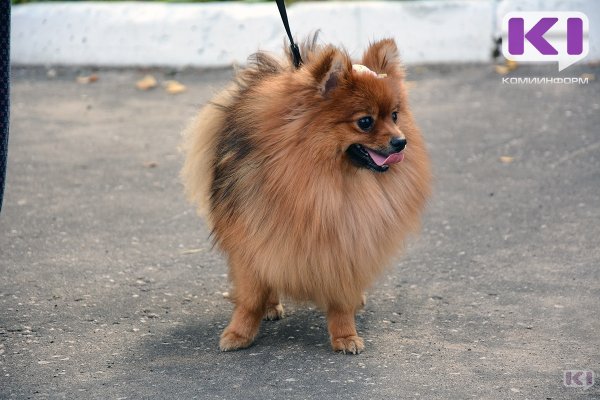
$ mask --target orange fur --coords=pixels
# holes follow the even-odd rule
[[[188,197],[207,219],[219,248],[228,256],[235,308],[231,322],[222,335],[220,346],[223,351],[250,346],[257,332],[262,318],[276,319],[284,315],[277,296],[312,301],[327,312],[333,350],[356,353],[365,347],[354,326],[354,314],[364,301],[362,295],[400,250],[407,234],[418,230],[420,215],[430,191],[429,161],[423,140],[408,107],[403,72],[395,43],[388,39],[372,44],[360,61],[375,73],[388,74],[384,79],[352,72],[352,61],[345,52],[332,46],[317,46],[315,40],[302,46],[304,64],[297,71],[289,60],[282,61],[261,53],[254,54],[254,62],[238,73],[237,81],[202,110],[184,133],[185,163],[181,173]],[[381,173],[354,166],[345,150],[354,142],[380,150],[387,145],[392,135],[408,139],[404,160]],[[377,121],[373,131],[366,133],[357,128],[356,120],[365,115],[373,115]],[[398,112],[397,124],[389,118],[393,110]]]

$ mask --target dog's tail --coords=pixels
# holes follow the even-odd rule
[[[204,217],[209,225],[213,225],[209,222],[210,198],[210,191],[213,179],[217,140],[225,122],[226,114],[225,110],[232,102],[235,96],[237,85],[232,85],[217,95],[213,100],[203,107],[200,111],[190,122],[182,133],[183,138],[180,149],[185,154],[185,161],[180,173],[180,177],[185,189],[185,193],[188,200],[197,207],[198,214]]]

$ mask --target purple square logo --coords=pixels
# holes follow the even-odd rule
[[[522,62],[558,62],[560,71],[581,60],[589,53],[589,22],[587,16],[580,12],[511,12],[504,16],[502,27],[502,35],[503,41],[502,48],[503,54],[507,59]]]

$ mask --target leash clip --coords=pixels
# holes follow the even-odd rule
[[[293,62],[296,69],[298,69],[302,63],[302,59],[300,53],[299,48],[294,42],[290,29],[284,0],[276,0],[276,1],[282,21],[287,34],[290,41],[290,48],[293,58]]]
[[[294,66],[298,69],[302,63],[300,52],[298,47],[295,43],[291,43],[290,47],[293,57]]]

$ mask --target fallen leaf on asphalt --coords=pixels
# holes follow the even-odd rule
[[[517,62],[510,60],[505,60],[505,63],[502,65],[496,65],[495,68],[496,73],[500,74],[501,75],[505,75],[514,70],[517,69],[518,65]]]
[[[158,163],[156,162],[150,161],[152,162],[148,162],[144,163],[144,167],[149,168],[154,168],[158,166]]]
[[[139,90],[143,90],[145,91],[153,88],[157,86],[157,80],[151,75],[146,75],[145,77],[140,80],[136,82],[136,86]]]
[[[495,72],[500,75],[504,75],[508,74],[509,71],[507,67],[503,65],[495,65]]]
[[[509,156],[501,156],[500,159],[501,162],[505,164],[509,164],[509,163],[513,162],[514,158]]]
[[[510,60],[506,60],[505,64],[509,69],[510,70],[514,70],[518,68],[518,63],[516,61]]]
[[[173,80],[170,80],[165,82],[165,87],[166,91],[170,94],[178,94],[184,92],[187,88],[182,84],[177,81]]]
[[[580,75],[580,78],[584,79],[588,79],[590,81],[594,81],[596,78],[595,74],[591,73],[584,73]]]
[[[92,83],[98,81],[99,77],[95,74],[92,74],[88,76],[80,76],[76,78],[77,83],[82,84],[87,84]]]

